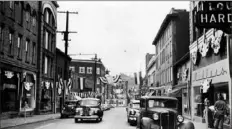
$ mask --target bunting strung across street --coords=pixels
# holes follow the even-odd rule
[[[118,82],[120,78],[120,75],[113,76],[107,75],[104,77],[99,77],[99,78],[102,83],[109,84],[113,84]]]

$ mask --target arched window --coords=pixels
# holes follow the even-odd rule
[[[46,8],[44,12],[44,22],[51,26],[51,27],[55,27],[55,19],[52,12],[49,8]]]

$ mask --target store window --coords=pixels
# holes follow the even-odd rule
[[[27,106],[27,108],[35,108],[35,95],[36,97],[35,92],[35,80],[33,74],[27,74],[24,79],[22,90],[22,100],[21,107],[22,109],[26,107],[24,106]]]
[[[42,91],[41,101],[41,105],[40,109],[43,111],[50,111],[51,109],[51,104],[52,92],[51,83],[47,81],[45,83],[44,81],[42,88],[43,86]]]
[[[204,105],[202,104],[202,100],[201,87],[199,86],[195,87],[194,88],[194,96],[193,94],[194,98],[193,101],[195,102],[193,104],[194,108],[193,107],[194,110],[194,116],[197,116],[202,117],[203,115]]]
[[[183,93],[182,96],[182,107],[183,105],[182,110],[182,114],[186,116],[190,116],[191,110],[190,95],[190,90],[188,91],[187,89],[183,89],[182,92]]]

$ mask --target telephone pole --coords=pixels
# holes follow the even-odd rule
[[[67,12],[63,11],[58,11],[58,13],[66,13],[66,30],[64,31],[57,31],[57,33],[62,33],[64,36],[63,40],[65,41],[65,54],[67,58],[68,54],[68,41],[72,41],[68,38],[69,33],[76,33],[78,32],[70,31],[69,30],[69,14],[78,14],[78,12],[73,12],[65,11]],[[66,89],[65,89],[68,82],[68,69],[67,60],[65,60],[65,64],[64,68],[65,66],[64,73],[64,81],[65,85],[64,83],[63,94],[62,105],[64,104],[65,100],[65,95]]]

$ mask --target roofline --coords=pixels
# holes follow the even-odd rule
[[[58,5],[57,1],[52,1],[52,2],[55,6],[57,9],[59,7],[59,3]]]
[[[56,52],[62,53],[60,54],[66,57],[71,61],[73,59],[68,55],[67,55],[62,51],[58,48],[56,48]]]
[[[169,24],[172,19],[173,18],[178,17],[178,14],[174,13],[172,14],[167,14],[161,25],[157,34],[153,42],[152,41],[152,45],[156,45],[157,43],[157,42],[161,36],[163,31],[164,31],[168,24],[168,22]]]

